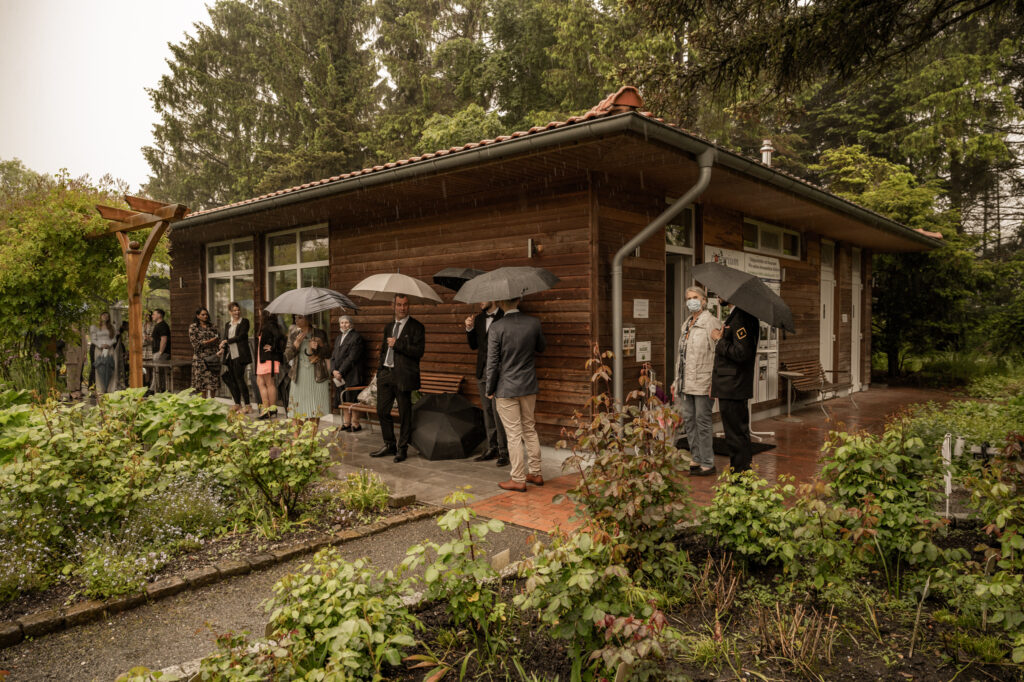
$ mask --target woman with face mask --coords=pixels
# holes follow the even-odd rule
[[[673,384],[673,392],[680,405],[693,462],[690,467],[690,475],[709,476],[716,473],[712,443],[712,400],[710,393],[715,344],[711,332],[721,328],[721,322],[706,310],[707,300],[705,293],[700,287],[688,287],[685,293],[687,310],[691,314],[682,325],[679,338],[676,378]]]

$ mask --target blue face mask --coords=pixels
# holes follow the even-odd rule
[[[701,309],[702,305],[700,299],[687,299],[686,302],[687,309],[691,312],[696,312]]]

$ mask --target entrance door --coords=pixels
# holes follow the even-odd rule
[[[835,340],[834,329],[835,315],[834,304],[835,282],[835,243],[822,240],[821,250],[820,299],[820,333],[819,354],[822,367],[826,372],[826,376],[832,381],[832,375],[828,372],[834,369],[834,348]]]
[[[665,387],[670,386],[675,377],[678,354],[678,345],[681,327],[688,313],[685,306],[685,289],[693,283],[692,275],[693,255],[668,252],[666,256],[666,330],[665,337],[667,342],[666,355],[666,374],[663,378]]]
[[[851,318],[851,377],[852,391],[861,391],[861,352],[862,330],[862,300],[863,296],[862,279],[862,251],[856,247],[852,251],[852,295]]]

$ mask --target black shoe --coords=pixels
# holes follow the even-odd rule
[[[263,413],[256,418],[258,420],[266,420],[270,419],[271,413],[268,411]]]
[[[496,466],[499,467],[510,466],[510,459],[506,457],[499,457],[496,462]]]
[[[473,457],[473,461],[486,461],[498,458],[498,451],[490,450],[474,458]]]
[[[340,427],[341,432],[342,431],[348,432],[352,430],[352,426],[347,424]]]
[[[407,453],[404,449],[395,455],[394,460],[393,458],[394,463],[399,463],[407,459]]]
[[[717,468],[714,466],[706,469],[698,467],[697,471],[691,470],[690,475],[693,476],[712,476],[717,474]]]
[[[382,448],[370,454],[371,457],[377,458],[395,455],[398,453],[394,445],[390,444],[385,444]]]
[[[353,433],[358,432],[362,430],[362,426],[353,426],[349,428],[349,431]]]

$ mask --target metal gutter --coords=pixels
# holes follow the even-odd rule
[[[697,162],[700,170],[697,182],[678,199],[620,249],[614,256],[611,269],[612,281],[612,341],[614,350],[613,357],[613,398],[616,408],[621,408],[623,401],[623,363],[622,350],[623,306],[622,296],[623,282],[623,262],[625,258],[650,237],[657,234],[688,206],[694,202],[704,191],[710,183],[712,168],[717,155],[717,149],[708,143],[698,155]]]

